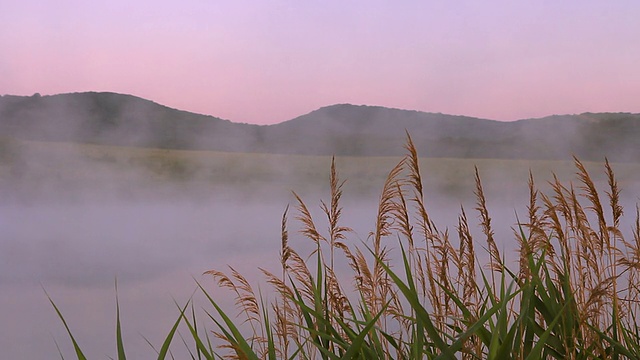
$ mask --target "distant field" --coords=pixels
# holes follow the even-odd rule
[[[283,196],[292,189],[301,193],[327,189],[331,158],[327,156],[287,155],[151,149],[68,143],[12,141],[1,149],[5,153],[0,159],[0,178],[4,185],[10,184],[13,192],[48,197],[47,193],[73,197],[100,190],[127,197],[142,193],[149,195],[168,195],[184,191],[223,193],[232,189],[254,196]],[[524,196],[529,170],[533,172],[539,187],[543,188],[554,172],[563,181],[571,180],[575,171],[572,163],[567,161],[549,161],[476,159],[423,158],[421,164],[427,195],[434,193],[457,197],[472,195],[473,187],[474,165],[478,167],[486,189],[490,194]],[[336,162],[340,178],[346,179],[345,192],[351,195],[366,195],[380,190],[387,173],[401,159],[397,157],[338,157]],[[622,188],[635,188],[639,182],[640,164],[618,163],[613,165]],[[602,163],[585,163],[596,181],[604,181]]]

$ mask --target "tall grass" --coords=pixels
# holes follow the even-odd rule
[[[220,287],[230,290],[240,311],[238,317],[231,317],[212,297],[207,284],[197,284],[211,307],[206,316],[216,330],[206,333],[198,332],[195,315],[188,317],[181,307],[180,319],[188,328],[193,340],[192,358],[269,359],[440,359],[640,359],[640,331],[638,327],[640,260],[640,218],[636,209],[634,226],[626,236],[620,228],[623,210],[620,204],[620,191],[610,164],[606,162],[607,189],[600,193],[580,160],[575,159],[577,183],[563,184],[554,176],[549,195],[538,192],[532,174],[529,180],[529,200],[525,217],[517,220],[513,235],[518,244],[518,257],[515,262],[499,251],[478,168],[475,173],[476,211],[481,238],[473,237],[467,209],[461,207],[455,231],[439,229],[429,215],[417,153],[411,139],[407,135],[406,155],[389,173],[380,195],[374,229],[365,242],[351,240],[351,229],[341,223],[342,184],[332,161],[329,203],[320,203],[327,230],[321,231],[305,202],[296,194],[296,219],[300,224],[302,237],[314,247],[310,254],[300,254],[291,243],[288,228],[289,208],[282,217],[280,269],[276,271],[261,270],[273,292],[267,297],[256,291],[243,275],[233,268],[226,272],[215,270],[206,271]],[[118,335],[119,353],[124,359],[124,348]],[[480,248],[486,249],[487,256],[477,256]],[[175,331],[175,325],[165,343],[169,342]]]

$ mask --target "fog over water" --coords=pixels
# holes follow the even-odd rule
[[[84,148],[80,151],[47,144],[26,144],[27,149],[38,156],[0,164],[3,184],[0,188],[0,294],[0,347],[7,358],[45,359],[58,356],[54,339],[67,357],[74,353],[61,323],[47,299],[43,286],[61,309],[81,346],[90,358],[104,358],[115,355],[115,298],[114,281],[117,277],[126,351],[131,358],[150,358],[155,354],[142,335],[158,348],[180,313],[174,301],[184,305],[194,291],[198,279],[224,305],[231,306],[226,292],[216,290],[213,281],[201,273],[212,268],[223,270],[230,264],[266,292],[268,287],[261,280],[258,267],[279,271],[281,216],[289,203],[290,244],[305,256],[312,249],[310,241],[298,234],[294,198],[289,191],[295,190],[311,209],[320,231],[328,227],[318,204],[329,199],[328,180],[330,158],[218,154],[184,153],[190,162],[175,162],[172,154],[139,154],[133,151],[123,155],[110,148]],[[551,171],[559,172],[561,177],[569,179],[574,171],[569,163],[489,161],[478,160],[498,244],[509,256],[515,248],[511,228],[515,223],[515,212],[524,216],[528,197],[526,182],[529,168],[533,168],[539,187],[547,191]],[[464,204],[479,249],[484,245],[477,224],[473,194],[473,162],[462,160],[427,160],[423,165],[426,201],[430,214],[441,230],[448,228],[454,240],[460,204]],[[374,228],[377,202],[386,174],[398,158],[337,158],[339,177],[345,179],[342,223],[354,229],[347,239],[350,244],[361,245]],[[635,165],[619,165],[626,205],[635,204]],[[185,349],[177,337],[172,348],[178,354]],[[195,298],[197,308],[208,307],[198,293]],[[604,169],[594,163],[588,167],[600,175]],[[397,248],[397,240],[389,239],[389,246]],[[630,216],[634,208],[626,208]]]
[[[126,330],[133,336],[127,337],[132,353],[145,354],[134,350],[136,341],[145,347],[136,329],[158,345],[176,318],[177,313],[171,297],[183,303],[196,286],[191,276],[198,278],[203,271],[229,263],[242,267],[244,262],[269,264],[269,259],[277,257],[280,214],[284,206],[273,204],[239,204],[226,201],[207,205],[163,202],[142,204],[125,202],[106,205],[90,204],[27,206],[0,206],[2,238],[0,245],[0,284],[4,331],[0,347],[23,359],[27,348],[33,346],[41,352],[31,353],[26,358],[43,358],[56,354],[49,332],[64,346],[68,341],[61,332],[62,328],[46,298],[41,286],[45,287],[69,319],[72,327],[90,352],[99,350],[111,355],[113,348],[101,346],[114,341],[114,279],[117,275]],[[33,330],[43,332],[44,337],[34,335]],[[7,320],[18,327],[6,326]]]

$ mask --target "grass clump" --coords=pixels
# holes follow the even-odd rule
[[[475,172],[475,210],[478,214],[480,239],[473,235],[465,207],[461,207],[454,235],[439,228],[429,217],[417,153],[409,136],[407,154],[389,173],[380,196],[374,228],[366,242],[349,242],[351,229],[341,224],[342,184],[332,161],[329,202],[320,204],[329,229],[320,231],[307,205],[295,192],[297,216],[303,237],[312,243],[311,254],[300,254],[290,243],[287,208],[282,219],[280,269],[275,272],[261,269],[274,295],[264,296],[255,290],[243,275],[231,267],[227,273],[216,270],[206,271],[221,287],[230,290],[240,311],[238,318],[230,318],[202,284],[197,284],[213,309],[205,314],[217,329],[204,335],[196,329],[196,316],[185,317],[185,308],[181,308],[180,319],[187,326],[194,341],[193,358],[273,359],[640,359],[640,331],[638,327],[640,260],[640,219],[637,208],[631,235],[624,236],[620,228],[623,214],[618,185],[610,164],[604,163],[608,184],[604,197],[598,190],[582,163],[575,158],[577,184],[563,184],[554,176],[550,195],[538,192],[532,175],[529,180],[529,201],[525,218],[517,220],[513,235],[518,242],[518,257],[510,262],[497,246],[479,172]],[[124,349],[119,339],[119,358],[124,358]],[[486,248],[486,253],[478,254],[477,247]]]

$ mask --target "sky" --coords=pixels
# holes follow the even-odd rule
[[[136,95],[174,108],[211,115],[237,122],[263,124],[278,123],[335,103],[362,104],[478,117],[504,121],[558,114],[590,112],[640,112],[640,1],[463,1],[362,1],[152,0],[0,0],[0,95],[48,95],[73,92],[106,91]]]

